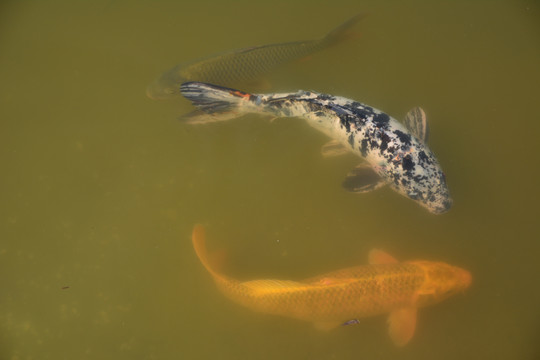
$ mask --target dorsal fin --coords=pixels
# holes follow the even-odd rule
[[[373,265],[382,264],[387,264],[398,263],[398,261],[393,257],[387,253],[381,250],[377,249],[372,249],[369,253],[369,263]]]
[[[319,41],[327,46],[331,46],[342,41],[348,37],[349,33],[348,34],[349,29],[361,19],[366,16],[366,13],[361,13],[354,16],[337,27],[329,32],[324,38]]]
[[[429,130],[426,115],[424,111],[421,107],[415,107],[409,111],[406,115],[404,119],[404,124],[413,135],[427,144]]]

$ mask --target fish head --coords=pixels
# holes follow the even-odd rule
[[[148,86],[146,92],[147,96],[152,99],[157,100],[164,100],[172,98],[176,96],[180,96],[180,85],[187,81],[187,80],[183,73],[182,69],[177,66],[164,73]]]
[[[146,93],[149,98],[155,100],[164,100],[169,99],[175,96],[180,95],[180,91],[179,87],[182,82],[181,80],[177,83],[169,79],[161,77],[157,79],[147,87]]]
[[[423,283],[418,292],[418,298],[419,306],[423,306],[439,302],[457,293],[465,291],[472,284],[472,276],[467,270],[441,262],[419,261],[413,261],[409,263],[417,265],[423,270],[425,278]]]
[[[446,181],[446,177],[433,153],[422,143],[415,139],[408,151],[397,156],[392,159],[394,171],[390,175],[390,181],[393,187],[399,192],[414,200],[434,214],[441,214],[447,212],[451,207],[453,202]]]
[[[446,212],[451,208],[453,201],[446,183],[446,179],[444,173],[439,169],[432,169],[430,177],[416,177],[416,179],[421,179],[417,182],[413,181],[412,192],[410,189],[407,193],[408,196],[429,210],[432,214],[442,214]]]

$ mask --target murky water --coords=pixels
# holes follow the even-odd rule
[[[440,359],[532,359],[540,355],[540,309],[538,219],[538,107],[540,76],[540,9],[536,1],[410,1],[324,2],[279,0],[270,2],[162,2],[94,1],[5,2],[0,7],[0,190],[0,358],[5,359]],[[362,37],[298,63],[293,63],[270,75],[268,92],[310,89],[353,98],[381,109],[399,119],[413,106],[424,106],[430,121],[430,144],[446,173],[455,204],[449,213],[436,216],[388,188],[364,195],[347,194],[339,185],[358,160],[352,156],[323,160],[319,150],[327,140],[298,118],[270,121],[253,116],[203,127],[189,127],[175,119],[193,108],[185,100],[154,102],[145,96],[146,85],[162,72],[176,64],[223,51],[252,45],[318,38],[353,14],[364,11],[370,12],[357,28]],[[197,259],[190,243],[190,231],[197,221],[207,226],[209,247],[226,249],[225,272],[240,279],[276,278],[296,280],[367,262],[367,252],[381,247],[399,259],[428,259],[444,261],[470,270],[475,281],[468,291],[419,312],[417,331],[409,346],[397,349],[388,338],[385,316],[365,319],[356,325],[321,333],[308,323],[250,312],[223,297]]]

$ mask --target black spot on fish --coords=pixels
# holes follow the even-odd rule
[[[426,179],[427,179],[427,177],[423,175],[415,175],[417,176],[413,176],[415,177],[413,178],[416,183],[419,183]]]
[[[388,143],[389,143],[391,139],[390,138],[387,134],[383,132],[380,136],[381,140],[381,144],[380,147],[381,151],[385,151],[388,147]]]
[[[409,155],[408,155],[404,157],[402,161],[402,166],[403,170],[408,171],[412,170],[413,169],[415,165],[413,161],[412,162],[412,157]]]
[[[325,113],[321,111],[317,111],[316,113],[315,111],[315,115],[319,117],[321,117],[325,115]]]
[[[365,105],[362,107],[367,111],[372,112],[370,113],[374,113],[374,111],[372,107]]]
[[[338,115],[348,116],[350,114],[348,110],[347,112],[347,109],[335,104],[330,104],[326,106],[326,107],[330,109],[336,113]]]
[[[418,155],[420,162],[424,163],[425,162],[429,163],[430,164],[432,163],[429,158],[423,150],[419,152]]]
[[[360,103],[356,101],[353,101],[351,104],[352,107],[356,109],[363,108],[364,106]]]
[[[411,141],[411,135],[409,134],[407,134],[399,130],[395,130],[394,133],[399,139],[402,143],[404,145],[410,145]]]
[[[350,119],[349,117],[345,115],[341,115],[340,117],[339,115],[340,123],[345,128],[347,132],[350,132]]]
[[[354,144],[354,134],[355,133],[351,132],[348,138],[348,141],[351,146],[355,145]]]
[[[359,108],[355,109],[351,109],[354,113],[356,115],[361,119],[365,121],[366,120],[369,118],[374,116],[374,113],[370,110],[368,110],[364,108]]]
[[[283,102],[282,102],[274,101],[276,102],[272,102],[272,105],[279,109],[281,109],[283,106]]]
[[[390,118],[387,114],[383,113],[379,113],[381,114],[376,114],[373,119],[373,121],[378,128],[386,128],[389,122]]]
[[[321,105],[310,100],[305,102],[305,107],[308,111],[315,112],[319,112],[321,109]]]
[[[335,100],[335,97],[331,95],[325,94],[319,94],[319,96],[317,98],[321,100]]]
[[[361,146],[360,149],[359,149],[363,157],[366,157],[368,153],[368,141],[367,139],[363,139],[361,142]]]

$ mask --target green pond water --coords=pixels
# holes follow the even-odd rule
[[[539,199],[540,7],[537,1],[238,1],[3,1],[0,10],[0,360],[51,359],[533,359],[540,357],[540,272]],[[290,63],[267,77],[267,92],[310,90],[344,96],[374,106],[401,120],[411,107],[423,106],[430,122],[430,145],[445,171],[455,204],[448,213],[436,216],[387,187],[368,194],[350,194],[341,188],[342,179],[358,162],[357,157],[322,158],[320,148],[328,140],[299,119],[269,119],[253,116],[205,126],[189,126],[176,119],[194,108],[185,100],[157,101],[146,98],[146,85],[175,64],[247,46],[317,38],[358,12],[369,13],[354,29],[360,36],[303,61]],[[251,312],[223,297],[195,255],[189,238],[195,223],[205,224],[210,249],[224,249],[223,272],[239,279],[303,279],[350,266],[366,264],[369,250],[380,247],[400,260],[419,259],[443,261],[470,270],[474,282],[467,291],[419,312],[416,333],[407,347],[395,348],[388,336],[385,315],[361,320],[359,324],[323,332],[306,322]]]

